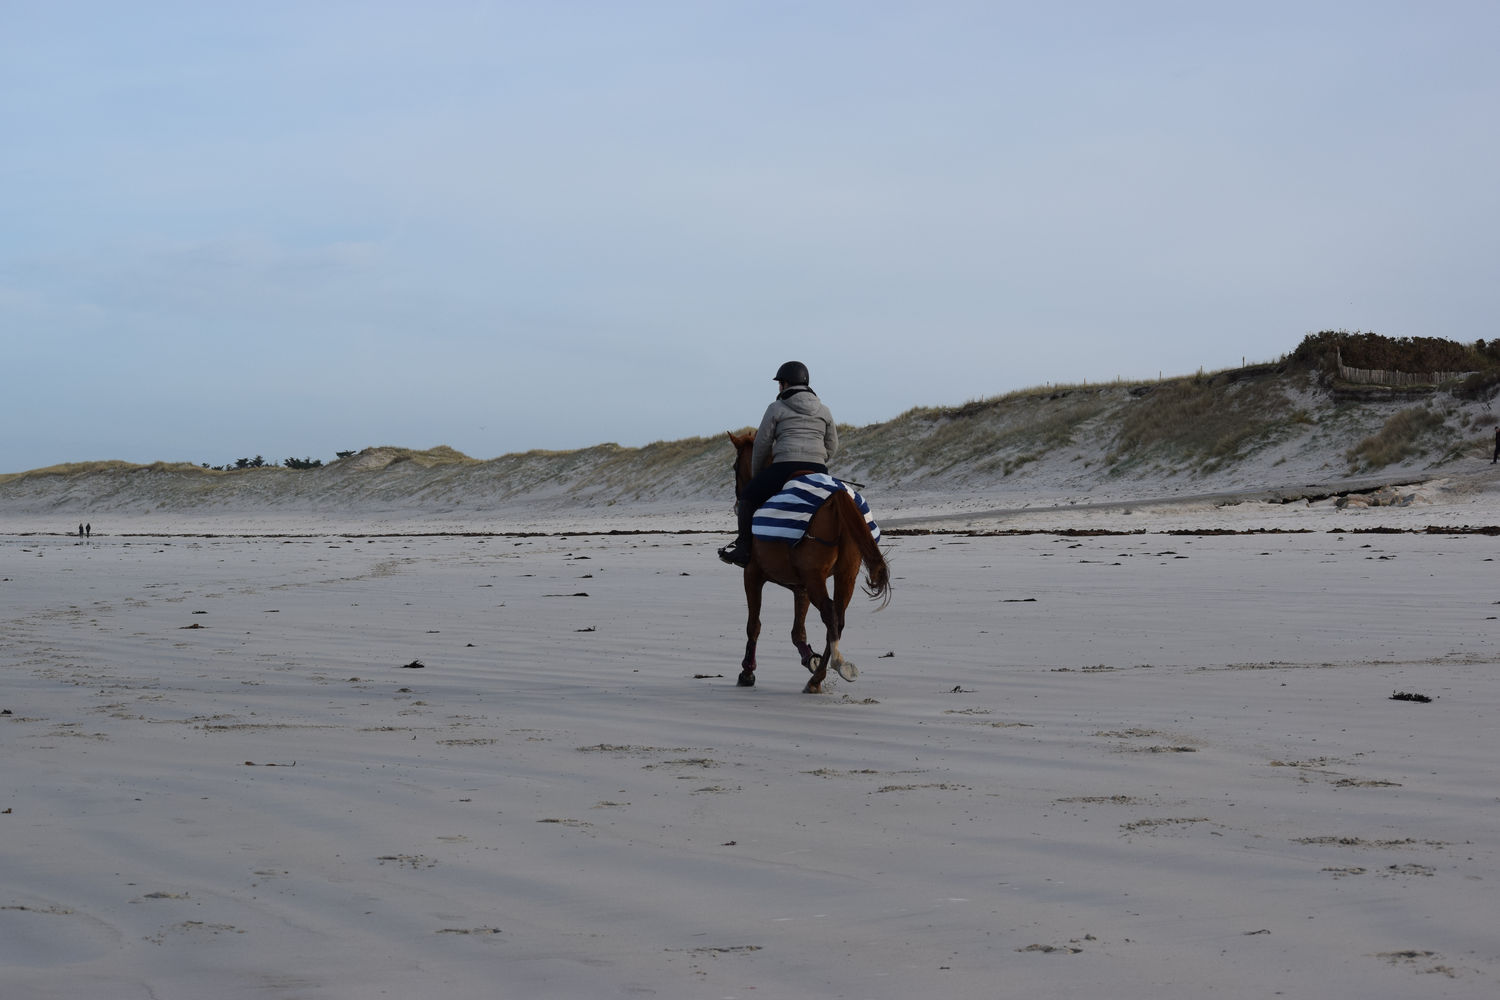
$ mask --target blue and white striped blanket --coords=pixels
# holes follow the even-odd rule
[[[880,530],[862,496],[847,484],[825,473],[812,473],[792,478],[786,483],[782,490],[754,513],[752,520],[752,534],[756,538],[796,543],[803,537],[812,516],[834,491],[842,489],[852,497],[870,529],[875,541],[880,541]]]

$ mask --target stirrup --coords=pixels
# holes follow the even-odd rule
[[[740,567],[748,566],[749,558],[748,546],[743,552],[739,547],[738,540],[718,550],[718,556],[723,562]]]

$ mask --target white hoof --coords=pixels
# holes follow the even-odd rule
[[[834,665],[835,672],[845,681],[854,681],[858,674],[857,667],[852,662],[840,659]]]

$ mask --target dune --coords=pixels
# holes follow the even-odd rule
[[[1290,362],[1145,383],[1050,387],[947,407],[917,408],[882,423],[840,429],[843,446],[833,469],[906,517],[966,508],[991,512],[1115,503],[1230,501],[1247,497],[1287,502],[1437,481],[1474,479],[1489,468],[1495,419],[1485,390],[1470,390],[1460,383],[1397,390],[1332,382],[1327,372]],[[531,451],[478,460],[442,444],[425,449],[373,446],[314,468],[211,469],[185,462],[86,462],[0,475],[0,529],[66,533],[78,522],[121,524],[157,532],[276,530],[278,525],[309,524],[320,530],[607,530],[627,524],[673,527],[716,522],[730,502],[727,440],[719,433],[634,447],[606,443],[570,451]]]

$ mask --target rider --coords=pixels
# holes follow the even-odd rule
[[[838,435],[832,414],[809,386],[810,376],[807,367],[799,361],[788,361],[779,368],[774,377],[779,386],[778,396],[767,408],[758,428],[752,454],[752,478],[744,487],[738,501],[738,537],[731,545],[719,550],[719,558],[728,563],[743,567],[749,563],[751,544],[751,522],[754,512],[781,489],[794,474],[809,472],[827,472],[827,463],[838,450]]]

